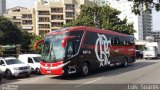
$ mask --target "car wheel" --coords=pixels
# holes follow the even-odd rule
[[[10,70],[7,70],[5,74],[7,79],[11,79],[13,76]]]
[[[81,75],[83,76],[87,76],[89,73],[89,65],[87,63],[83,63],[81,67]]]
[[[127,67],[128,66],[128,62],[126,58],[124,58],[122,66],[125,67]]]
[[[37,67],[35,71],[36,74],[40,74],[40,71]]]
[[[30,77],[30,73],[26,75],[26,77]]]

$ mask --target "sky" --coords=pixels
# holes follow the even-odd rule
[[[37,0],[6,0],[7,6],[7,8],[11,8],[17,6],[27,7],[30,8],[34,6],[34,2]],[[158,12],[154,10],[153,11],[153,17],[152,15],[153,22],[152,20],[153,24],[153,27],[152,27],[154,31],[157,30],[159,30],[160,32],[160,12]]]

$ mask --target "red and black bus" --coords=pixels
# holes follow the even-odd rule
[[[39,42],[43,42],[42,52],[41,54],[43,60],[39,63],[41,64],[40,69],[41,73],[44,74],[63,75],[67,74],[80,73],[83,75],[88,75],[88,74],[92,69],[96,69],[101,67],[117,65],[121,65],[126,66],[131,63],[135,62],[135,48],[134,39],[132,36],[108,30],[106,30],[94,28],[83,26],[78,26],[76,27],[71,27],[53,31],[47,34],[44,40],[43,40]]]

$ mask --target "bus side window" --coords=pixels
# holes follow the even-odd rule
[[[86,35],[85,39],[84,44],[85,47],[94,46],[95,46],[96,41],[98,38],[98,34],[94,32],[87,32]]]
[[[67,57],[70,57],[74,55],[75,54],[75,50],[74,43],[73,41],[69,41],[68,44],[68,45],[67,49],[68,47],[67,52]]]

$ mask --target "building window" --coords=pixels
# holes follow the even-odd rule
[[[32,14],[24,14],[23,13],[22,18],[32,18]]]
[[[63,15],[52,15],[51,18],[53,20],[63,20]]]
[[[59,27],[63,26],[64,23],[62,22],[52,22],[51,25],[51,27]]]
[[[66,4],[66,5],[65,9],[68,10],[74,10],[74,5],[72,4]]]
[[[50,27],[50,25],[48,24],[39,24],[39,28],[43,29],[47,29],[45,28],[49,29]]]
[[[49,33],[51,31],[49,30],[39,30],[39,35],[43,35]]]
[[[38,11],[38,15],[50,15],[49,11]]]
[[[54,13],[63,13],[63,8],[51,8],[51,12]]]
[[[22,24],[31,25],[32,24],[32,20],[24,20],[23,19]]]
[[[49,17],[39,17],[39,22],[49,22],[50,21]]]
[[[71,18],[75,17],[74,16],[74,13],[72,12],[66,12],[66,17]]]
[[[15,20],[21,20],[21,16],[13,16],[12,19]]]

